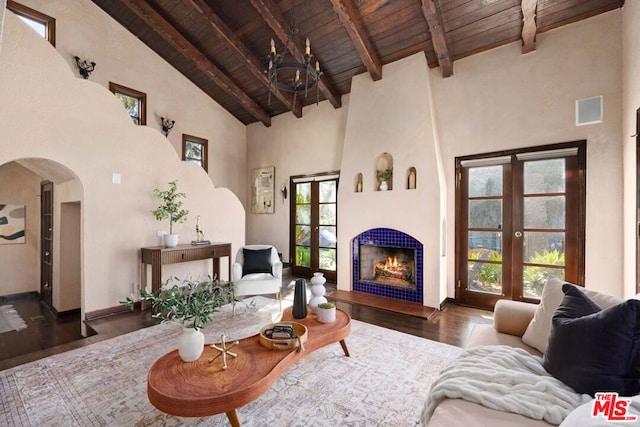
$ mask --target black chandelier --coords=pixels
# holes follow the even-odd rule
[[[319,90],[318,85],[321,75],[319,62],[315,60],[315,68],[311,64],[312,55],[310,49],[310,40],[306,37],[305,49],[303,57],[303,62],[297,62],[293,56],[289,59],[285,59],[287,48],[289,41],[295,42],[299,32],[293,17],[293,11],[294,3],[293,0],[291,9],[292,19],[291,36],[283,46],[282,53],[278,53],[273,38],[270,40],[270,52],[268,56],[269,102],[270,106],[271,100],[272,88],[288,92],[293,93],[293,104],[295,105],[298,93],[304,92],[306,98],[310,89],[316,88],[316,105],[319,101]]]

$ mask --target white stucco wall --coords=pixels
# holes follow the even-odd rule
[[[251,192],[247,191],[247,198],[245,202],[247,219],[247,244],[273,244],[283,255],[283,260],[289,260],[289,207],[290,197],[285,201],[282,196],[280,190],[285,184],[290,195],[289,180],[290,176],[321,173],[340,169],[349,101],[349,96],[342,96],[342,108],[336,109],[327,101],[303,108],[303,118],[299,119],[289,112],[272,118],[272,126],[267,128],[258,122],[247,126],[247,165],[246,176],[249,177],[252,169],[271,166],[275,166],[275,205],[273,214],[252,214],[250,199]]]
[[[275,121],[269,130],[255,125],[248,126],[248,155],[251,167],[276,166],[277,186],[288,180],[287,174],[311,173],[331,169],[337,163],[342,167],[339,234],[346,221],[378,208],[380,201],[368,199],[377,194],[342,194],[343,184],[351,187],[354,174],[345,170],[350,161],[331,151],[341,148],[335,141],[344,140],[347,148],[350,129],[353,118],[379,108],[386,113],[371,120],[371,128],[379,130],[380,136],[358,125],[363,134],[362,139],[387,140],[386,145],[361,145],[358,153],[362,158],[375,157],[382,150],[406,158],[413,156],[412,147],[401,138],[393,138],[388,131],[408,128],[406,135],[425,126],[412,115],[397,114],[393,109],[404,111],[406,102],[424,111],[425,120],[429,120],[426,92],[419,83],[416,97],[407,95],[401,79],[407,76],[417,81],[430,79],[443,168],[446,181],[445,192],[438,188],[438,179],[421,179],[422,170],[431,172],[431,159],[416,165],[427,196],[419,203],[434,204],[441,209],[439,194],[446,194],[445,210],[446,214],[446,274],[442,275],[443,291],[437,290],[439,300],[454,296],[454,158],[458,156],[587,139],[586,284],[588,288],[623,296],[622,159],[622,12],[617,10],[538,35],[536,52],[522,56],[519,42],[456,61],[452,78],[443,79],[439,69],[426,70],[421,60],[412,57],[399,66],[404,70],[396,76],[385,71],[383,80],[374,83],[361,76],[354,78],[351,96],[343,108],[349,113],[326,114],[321,123],[310,125],[306,116],[299,120]],[[252,241],[278,241],[288,246],[288,215],[247,215],[247,229]],[[604,95],[604,123],[575,127],[575,100],[596,95]],[[332,133],[332,139],[314,138],[307,140],[304,157],[289,152],[291,147],[282,141],[294,140],[301,129],[311,135],[323,135],[324,129],[342,130],[343,134]],[[349,270],[344,237],[340,234],[339,277],[341,281]],[[416,217],[403,227],[431,227],[431,218]],[[443,237],[438,224],[438,230],[429,235],[436,242]],[[397,84],[397,91],[383,91],[377,88]],[[278,202],[275,209],[289,210]],[[255,156],[269,156],[256,163]],[[336,158],[335,163],[325,162],[326,158]],[[372,182],[365,182],[364,189],[371,188]],[[366,180],[371,177],[363,171]]]
[[[622,34],[622,44],[623,48],[622,61],[623,109],[622,107],[623,123],[622,138],[624,150],[624,161],[623,165],[624,175],[624,271],[625,295],[630,296],[637,293],[637,283],[636,270],[637,266],[636,237],[638,232],[636,207],[637,203],[637,193],[636,138],[630,137],[636,134],[636,112],[640,107],[640,76],[637,72],[640,68],[640,29],[637,24],[640,20],[640,2],[634,1],[627,1],[623,7]]]
[[[23,292],[31,292],[39,290],[39,263],[38,259],[39,241],[37,233],[32,233],[33,230],[38,230],[39,226],[40,199],[38,198],[41,178],[16,163],[12,163],[0,167],[0,203],[5,204],[24,205],[26,214],[25,223],[25,244],[6,244],[0,245],[0,283],[1,295],[13,294]]]
[[[586,139],[587,145],[586,266],[585,281],[588,288],[621,296],[623,292],[622,259],[622,154],[621,133],[622,123],[621,12],[617,10],[548,32],[537,35],[535,52],[523,56],[518,42],[455,62],[453,78],[431,78],[449,196],[447,209],[449,218],[454,218],[454,160],[455,156]],[[575,127],[575,100],[597,95],[604,95],[604,123]],[[449,295],[454,294],[454,221],[449,221],[448,234],[449,274]],[[432,76],[440,72],[434,68]]]
[[[4,16],[6,8],[6,0],[0,0],[0,46],[1,48],[2,39],[2,35]]]
[[[246,167],[246,133],[245,126],[132,34],[89,0],[20,0],[20,3],[56,18],[56,50],[75,76],[79,76],[74,56],[97,64],[90,80],[108,89],[109,81],[147,93],[147,126],[161,133],[160,117],[177,120],[168,138],[178,157],[182,158],[182,133],[208,139],[208,162],[209,176],[216,186],[230,188],[244,204],[247,187],[244,171]],[[85,108],[79,104],[78,114],[92,114],[91,110]]]
[[[114,306],[132,291],[140,276],[139,247],[157,245],[156,231],[161,227],[149,212],[157,205],[152,192],[153,188],[166,186],[170,180],[177,179],[180,190],[188,194],[184,206],[191,211],[190,221],[175,228],[185,242],[194,237],[194,215],[200,215],[202,228],[212,240],[230,242],[235,249],[244,243],[244,209],[238,197],[229,189],[216,187],[201,167],[180,161],[174,146],[155,128],[134,125],[117,99],[101,84],[78,78],[56,50],[27,27],[12,13],[7,11],[0,60],[0,114],[3,131],[0,137],[0,166],[16,159],[41,158],[48,159],[70,170],[82,186],[82,313]],[[216,116],[216,109],[208,109],[206,115],[210,121],[222,120],[229,128],[238,128],[239,133],[231,143],[244,145],[243,126],[225,113],[221,119]],[[112,173],[121,174],[121,184],[112,184]],[[196,275],[207,271],[204,261],[201,266],[191,271]],[[176,93],[189,93],[188,87]],[[112,49],[121,49],[113,44]]]
[[[440,271],[440,222],[438,170],[431,116],[428,66],[424,54],[417,54],[383,67],[383,79],[374,83],[367,74],[361,74],[353,79],[341,169],[343,177],[340,187],[338,202],[338,288],[346,290],[351,290],[352,264],[352,240],[359,234],[370,229],[381,227],[395,229],[410,235],[423,244],[423,296],[424,304],[431,307],[438,307],[441,301],[439,281]],[[376,175],[378,156],[388,152],[393,158],[393,191],[376,191],[378,183]],[[407,189],[407,173],[410,167],[416,168],[417,182],[416,189]],[[354,178],[358,172],[363,174],[363,191],[359,193],[354,192]]]

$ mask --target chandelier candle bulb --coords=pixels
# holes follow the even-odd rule
[[[296,84],[300,79],[300,71],[298,70],[296,70],[295,79]]]
[[[320,70],[319,61],[316,61],[315,66],[316,73],[317,71],[319,74]]]
[[[310,42],[309,38],[306,38],[306,44],[305,51],[305,55],[310,55]]]
[[[274,54],[276,53],[275,43],[273,39],[273,37],[270,41],[270,52]]]

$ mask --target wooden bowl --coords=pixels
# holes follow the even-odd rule
[[[283,350],[298,349],[306,343],[308,334],[306,326],[296,322],[278,322],[277,325],[291,325],[294,331],[294,338],[288,339],[272,339],[265,336],[265,331],[269,329],[273,329],[276,324],[270,324],[263,327],[260,332],[260,343],[267,348],[277,350]]]

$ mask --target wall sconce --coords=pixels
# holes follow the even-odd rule
[[[175,120],[170,120],[166,119],[163,117],[161,117],[162,129],[165,134],[167,138],[170,131],[171,131],[174,126],[175,122]]]
[[[78,67],[80,75],[85,79],[87,79],[94,70],[96,65],[96,64],[97,63],[93,62],[88,63],[86,60],[82,61],[80,59],[77,55],[74,58]]]
[[[287,194],[288,194],[286,185],[283,185],[280,191],[282,195],[285,200],[287,199]]]

